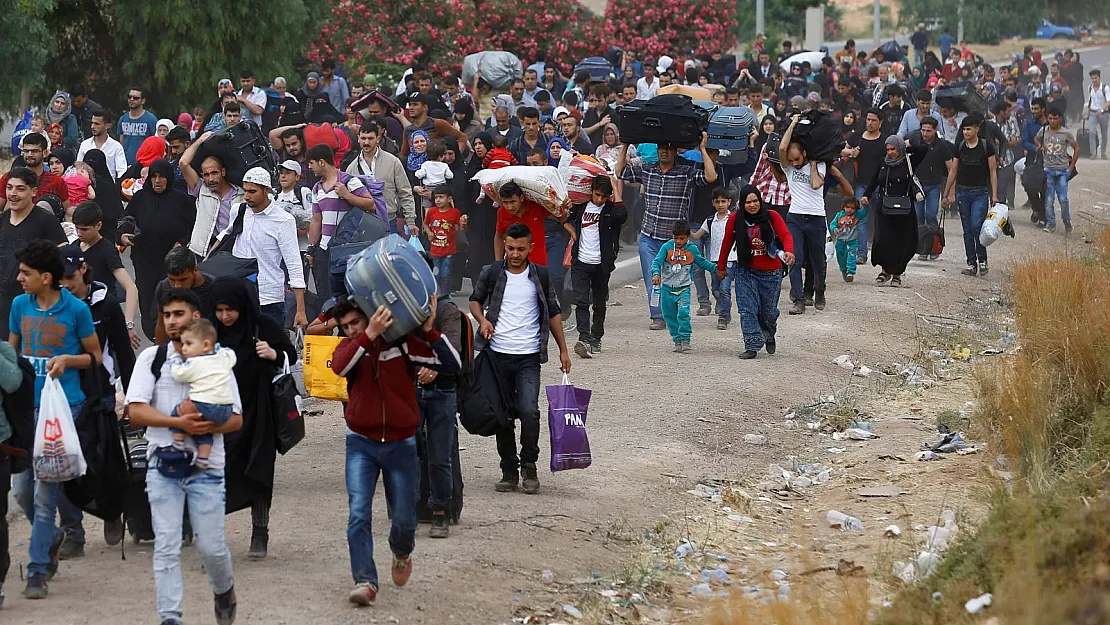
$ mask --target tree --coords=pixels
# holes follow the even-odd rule
[[[1001,39],[1019,35],[1029,36],[1033,34],[1039,25],[1044,5],[1038,0],[978,0],[963,2],[963,15],[965,38],[971,43],[997,44]],[[955,35],[961,0],[900,0],[900,19],[904,22],[922,22],[932,18],[942,17],[945,26]]]
[[[457,49],[449,34],[452,29],[463,26],[460,2],[437,0],[413,0],[402,2],[389,2],[376,5],[354,3],[350,0],[330,0],[318,35],[308,47],[308,58],[318,61],[329,58],[344,62],[353,67],[365,65],[370,59],[407,67],[417,63],[431,65],[457,55]]]
[[[537,58],[537,53],[545,52],[550,60],[573,64],[587,57],[605,53],[603,29],[600,20],[583,8],[577,0],[550,0],[540,3],[529,0],[500,0],[492,2],[456,0],[460,15],[468,17],[461,26],[457,23],[452,38],[459,52],[471,53],[481,50],[504,50],[512,52],[522,59],[531,60]]]
[[[44,77],[44,67],[51,42],[45,20],[53,9],[54,0],[6,0],[0,11],[0,58],[4,58],[6,79],[0,82],[0,108],[11,109],[19,106],[20,94],[23,88],[42,84]]]
[[[605,10],[605,35],[608,42],[646,58],[663,54],[676,54],[726,52],[737,43],[733,26],[737,20],[736,4],[732,3],[714,3],[695,0],[675,0],[670,2],[646,3],[642,0],[610,0]]]

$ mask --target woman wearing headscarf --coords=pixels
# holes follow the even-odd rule
[[[462,132],[467,136],[470,141],[482,133],[484,129],[481,123],[476,119],[474,107],[470,100],[464,98],[455,102],[454,116],[459,129]]]
[[[740,359],[754,359],[759,350],[765,347],[768,355],[776,352],[776,333],[779,314],[778,303],[782,285],[783,264],[789,265],[794,262],[793,239],[782,216],[762,201],[759,190],[753,184],[746,184],[741,188],[738,199],[739,209],[730,216],[726,224],[718,265],[717,275],[722,281],[720,286],[722,290],[728,289],[730,276],[734,286],[736,302],[745,349]],[[734,246],[736,251],[735,265],[730,267],[728,251]]]
[[[494,261],[493,241],[496,231],[496,210],[492,198],[482,195],[481,200],[477,202],[468,217],[467,235],[469,246],[467,258],[467,275],[476,281],[483,267]],[[492,135],[484,131],[472,140],[473,159],[467,158],[466,179],[468,180],[481,169],[484,158],[493,147]],[[472,191],[481,191],[476,185]]]
[[[182,191],[174,188],[175,178],[173,166],[167,159],[157,159],[149,167],[145,184],[134,196],[127,207],[123,217],[132,219],[136,229],[125,226],[132,234],[120,234],[118,244],[131,247],[131,257],[135,270],[135,279],[138,291],[143,331],[150,340],[154,340],[156,322],[154,297],[158,283],[166,276],[164,257],[175,245],[188,245],[195,219],[195,198]]]
[[[75,148],[79,145],[80,141],[79,127],[76,117],[72,112],[72,101],[70,96],[67,92],[58,90],[54,95],[51,101],[51,105],[45,110],[45,120],[47,125],[58,124],[62,126],[65,145]]]
[[[901,286],[903,273],[916,251],[918,244],[917,219],[913,204],[921,191],[911,177],[911,166],[917,168],[927,153],[924,146],[907,146],[904,140],[896,135],[891,135],[885,142],[886,154],[883,162],[867,187],[860,202],[863,207],[869,208],[870,218],[874,224],[874,239],[871,252],[872,265],[882,267],[875,283],[880,286],[890,282],[892,286]],[[895,197],[901,199],[901,208],[887,207]],[[869,198],[873,199],[876,207],[870,207]]]
[[[248,558],[263,558],[267,555],[270,505],[272,500],[276,453],[276,437],[271,397],[271,381],[287,359],[290,364],[296,360],[296,353],[285,332],[278,323],[260,313],[257,295],[252,293],[244,279],[227,276],[214,280],[209,294],[213,310],[210,320],[217,329],[218,342],[222,347],[234,350],[237,358],[233,371],[243,399],[243,427],[232,435],[225,435],[226,461],[226,496],[225,509],[228,514],[250,507],[252,514],[252,536]]]
[[[562,153],[572,149],[565,138],[557,136],[549,140],[546,151],[547,159],[547,164],[554,167],[558,167]]]
[[[621,145],[618,125],[614,123],[608,123],[605,128],[602,135],[602,142],[596,149],[594,155],[597,159],[608,164],[610,171],[615,168]],[[636,150],[636,146],[630,145],[627,156],[629,164],[638,164],[640,160]]]
[[[329,122],[334,124],[339,122],[343,119],[343,115],[331,103],[329,96],[320,80],[320,74],[316,72],[309,72],[305,83],[301,88],[299,98],[303,108],[304,119],[310,123],[320,123]]]
[[[109,171],[105,153],[98,149],[90,149],[84,154],[83,161],[89,165],[94,173],[93,186],[97,203],[102,211],[102,219],[101,236],[113,242],[117,240],[116,232],[117,224],[123,213],[123,206],[118,185]]]

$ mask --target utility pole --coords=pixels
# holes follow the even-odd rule
[[[765,32],[764,29],[764,0],[756,0],[755,28],[757,36]]]
[[[880,15],[881,9],[880,0],[875,0],[873,11],[873,49],[877,49],[880,45]]]
[[[961,42],[964,41],[964,32],[963,9],[964,4],[963,0],[960,0],[958,4],[958,15],[957,38],[957,42]]]

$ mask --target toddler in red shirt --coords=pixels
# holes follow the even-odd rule
[[[435,188],[433,192],[434,206],[429,208],[424,219],[424,230],[430,242],[430,253],[433,259],[438,285],[438,296],[450,295],[453,284],[453,271],[454,259],[457,252],[457,239],[458,229],[466,230],[467,217],[453,206],[453,198],[450,186],[445,184]]]

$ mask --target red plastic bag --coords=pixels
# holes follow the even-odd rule
[[[568,269],[572,266],[573,260],[573,251],[574,241],[570,241],[567,246],[563,258],[563,266]]]

